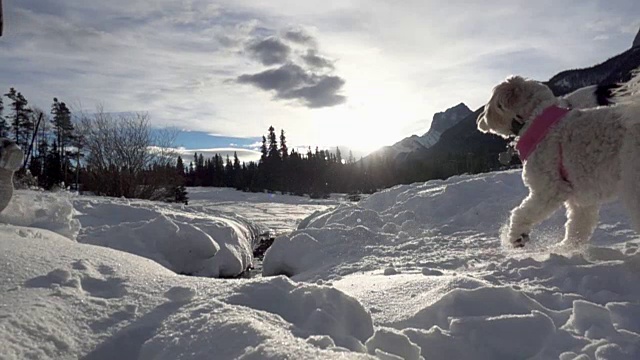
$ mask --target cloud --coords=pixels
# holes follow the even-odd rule
[[[345,79],[331,73],[335,70],[333,61],[319,53],[317,41],[314,37],[302,28],[291,28],[276,35],[269,35],[275,33],[266,28],[260,28],[258,34],[263,37],[251,39],[246,47],[246,51],[251,58],[259,60],[263,65],[282,65],[251,74],[242,74],[236,78],[236,83],[252,85],[262,90],[274,92],[273,100],[297,100],[297,103],[309,108],[331,107],[346,102],[346,97],[340,93],[345,83]]]
[[[278,93],[284,93],[308,83],[311,81],[311,77],[309,73],[301,67],[292,63],[288,63],[277,68],[270,69],[254,74],[245,74],[238,77],[238,83],[250,84],[264,90],[274,90]]]
[[[303,101],[307,107],[313,108],[317,108],[333,106],[341,104],[346,101],[346,97],[338,93],[345,83],[343,79],[337,76],[320,76],[313,85],[305,86],[279,95],[283,98],[288,99],[298,99]]]
[[[73,0],[5,0],[5,35],[0,42],[0,85],[19,89],[32,104],[47,109],[54,96],[70,104],[80,103],[90,110],[99,103],[112,112],[148,111],[154,126],[172,125],[184,129],[237,137],[259,136],[269,124],[285,129],[292,142],[311,145],[350,144],[366,139],[372,145],[390,144],[412,133],[409,125],[420,119],[431,119],[432,114],[462,100],[472,108],[485,102],[494,84],[513,72],[545,81],[560,70],[593,65],[628,48],[638,30],[639,0],[568,0],[559,5],[557,1],[504,1],[489,7],[484,2],[407,0],[400,3],[384,0],[374,0],[363,6],[363,0],[332,1],[330,6],[319,6],[313,2],[294,0],[271,1],[257,0],[123,0],[101,1]],[[291,49],[284,62],[266,66],[246,48],[271,36]],[[236,139],[217,144],[188,142],[183,143],[192,148],[223,148]],[[312,107],[344,102],[348,98],[348,104],[307,111]],[[310,54],[332,61],[333,68],[325,67]],[[302,70],[280,67],[294,63]],[[593,40],[603,36],[610,37],[605,41]]]
[[[291,29],[284,32],[283,37],[287,40],[299,44],[303,45],[307,45],[315,47],[317,44],[315,39],[303,29]]]
[[[271,36],[260,40],[255,40],[249,43],[246,49],[252,57],[260,61],[264,65],[272,65],[285,63],[288,59],[291,52],[291,48],[276,37]]]
[[[213,157],[217,154],[225,159],[227,156],[233,161],[234,154],[236,154],[241,162],[250,162],[259,160],[261,156],[260,152],[247,149],[237,148],[213,148],[191,149],[181,148],[177,150],[187,165],[194,160],[194,153],[201,154],[205,159]]]
[[[250,84],[264,90],[271,91],[275,91],[275,98],[279,99],[294,100],[299,100],[306,106],[310,108],[316,108],[332,106],[346,102],[346,97],[342,95],[338,94],[345,83],[343,79],[337,76],[315,74],[294,63],[288,63],[277,68],[270,69],[254,74],[245,74],[238,77],[237,82],[245,84]]]
[[[257,142],[251,144],[243,145],[243,147],[255,150],[256,151],[261,148],[262,143],[261,141],[257,141]]]
[[[335,69],[332,61],[322,56],[318,55],[318,52],[314,49],[308,49],[306,54],[302,56],[302,58],[306,64],[313,68],[320,69],[328,68],[329,69]]]

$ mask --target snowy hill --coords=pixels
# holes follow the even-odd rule
[[[320,203],[267,194],[244,194],[222,189],[195,189],[193,197],[198,204],[193,208],[115,199],[76,197],[63,193],[20,192],[9,212],[0,217],[0,339],[2,358],[85,359],[320,359],[351,358],[406,359],[640,359],[640,237],[630,229],[623,212],[616,203],[603,208],[592,246],[574,251],[549,249],[562,237],[563,214],[557,214],[532,234],[532,246],[517,250],[501,246],[500,232],[509,210],[527,194],[517,170],[399,186],[376,193],[357,204]],[[302,220],[292,234],[284,230],[296,221],[280,222],[281,233],[264,259],[264,275],[288,274],[291,280],[281,276],[231,280],[179,275],[150,259],[109,248],[79,243],[72,238],[88,242],[106,230],[113,242],[161,215],[180,228],[199,229],[211,237],[205,215],[260,228],[263,220],[279,223],[271,207],[300,219],[315,206],[317,211]],[[167,235],[164,230],[148,234],[184,242],[179,231]]]
[[[388,157],[395,160],[400,155],[425,150],[429,148],[438,142],[442,133],[469,115],[471,111],[463,102],[445,111],[434,114],[432,122],[429,131],[421,136],[414,135],[407,137],[396,143],[390,146],[384,147],[376,151],[371,155]]]
[[[596,233],[593,246],[573,252],[549,249],[562,238],[564,215],[557,214],[536,232],[533,246],[522,251],[503,247],[500,240],[501,228],[510,210],[527,194],[517,171],[472,176],[455,177],[448,180],[396,187],[374,194],[357,205],[342,205],[337,209],[317,214],[305,220],[294,233],[277,239],[264,260],[264,275],[289,274],[294,280],[330,284],[355,297],[370,310],[375,324],[381,326],[376,334],[418,346],[424,359],[575,359],[582,353],[592,359],[636,359],[640,354],[640,256],[638,235],[630,230],[622,211],[615,203],[602,210],[602,221]],[[392,345],[386,344],[381,350],[399,354]]]

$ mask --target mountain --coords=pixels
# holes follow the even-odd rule
[[[638,33],[636,36],[632,45],[632,47],[640,47],[640,29]]]
[[[583,69],[577,69],[564,71],[551,78],[547,83],[554,93],[559,96],[567,94],[582,87],[599,84],[610,84],[618,82],[627,82],[631,77],[631,72],[640,65],[640,47],[636,46],[595,66]]]
[[[441,133],[437,142],[433,146],[421,148],[396,157],[396,170],[404,180],[403,182],[421,181],[434,178],[445,178],[455,174],[485,172],[503,167],[498,161],[498,154],[505,149],[507,142],[499,136],[478,132],[475,121],[482,111],[481,107]],[[583,87],[593,85],[606,85],[628,81],[631,77],[632,71],[640,66],[640,46],[635,46],[630,49],[599,64],[588,68],[564,71],[552,77],[547,83],[556,96],[561,96]],[[640,32],[633,45],[640,41]]]
[[[427,148],[432,146],[439,141],[441,135],[447,130],[458,123],[463,119],[471,114],[473,112],[463,103],[461,103],[443,112],[439,112],[434,115],[430,129],[426,134],[421,137],[422,142]]]
[[[443,132],[455,125],[463,119],[473,113],[463,102],[445,111],[434,114],[432,122],[429,131],[421,136],[415,135],[407,137],[392,145],[381,148],[365,158],[365,160],[371,156],[382,156],[396,160],[400,156],[417,151],[426,150],[438,142]]]

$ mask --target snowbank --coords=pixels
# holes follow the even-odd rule
[[[339,269],[329,272],[343,275],[351,273],[343,264],[359,263],[356,269],[373,269],[383,265],[375,259],[381,252],[386,260],[403,252],[415,250],[430,243],[430,247],[450,244],[434,243],[432,238],[449,235],[467,230],[481,233],[498,234],[501,225],[495,219],[505,219],[512,206],[518,203],[525,189],[516,172],[510,172],[476,176],[455,177],[446,181],[435,181],[411,185],[402,185],[373,194],[356,205],[345,204],[333,209],[317,212],[301,222],[297,231],[277,239],[265,256],[263,274],[268,276],[277,274],[298,275],[298,279],[324,278],[324,270],[335,267]],[[319,270],[317,277],[313,270]]]
[[[109,247],[149,258],[178,273],[212,277],[232,277],[240,274],[253,264],[253,249],[258,237],[269,229],[234,213],[226,211],[230,209],[215,209],[202,205],[189,207],[138,200],[134,200],[79,196],[63,191],[55,193],[27,190],[16,191],[8,207],[0,215],[0,223],[50,230],[70,239],[85,243]],[[300,214],[307,214],[313,211],[308,209]],[[235,193],[228,190],[221,193]]]
[[[80,223],[74,218],[75,212],[71,202],[71,195],[66,192],[53,193],[28,190],[16,190],[12,199],[8,206],[0,215],[0,223],[7,223],[15,225],[45,229],[50,230],[71,239],[75,239],[80,229]]]
[[[214,277],[230,277],[238,275],[253,265],[253,246],[262,230],[258,226],[239,216],[221,212],[202,213],[188,207],[150,202],[90,197],[76,197],[73,201],[82,229],[78,237],[79,242],[109,247],[149,258],[180,274]]]
[[[253,249],[260,234],[267,232],[275,234],[291,231],[299,220],[318,209],[326,209],[336,201],[314,201],[298,197],[268,194],[248,194],[229,189],[209,188],[194,188],[194,198],[189,207],[148,201],[79,196],[64,191],[55,193],[26,190],[17,191],[8,207],[0,215],[0,223],[50,230],[70,239],[85,243],[109,247],[149,258],[178,273],[212,277],[232,277],[240,274],[253,264]],[[238,213],[246,214],[250,220]]]
[[[107,248],[81,244],[46,230],[3,225],[0,229],[0,271],[4,276],[0,286],[0,352],[5,359],[39,358],[44,359],[78,358],[91,359],[195,359],[210,358],[214,353],[216,359],[259,358],[333,359],[338,358],[367,358],[363,342],[373,334],[373,326],[369,315],[356,300],[332,288],[312,285],[297,285],[286,279],[278,278],[242,282],[179,276],[150,260]],[[344,346],[352,347],[360,352],[349,351]]]
[[[382,327],[366,344],[369,353],[384,357],[400,356],[405,358],[448,359],[577,358],[582,355],[592,359],[640,359],[640,327],[638,315],[640,300],[640,254],[637,234],[631,230],[623,210],[616,204],[605,206],[601,213],[601,222],[590,247],[578,253],[550,254],[550,246],[560,241],[563,233],[564,214],[559,212],[532,233],[532,245],[521,251],[501,246],[500,234],[510,210],[527,195],[518,170],[498,173],[455,177],[447,180],[399,186],[376,193],[356,205],[343,205],[335,209],[315,213],[303,221],[294,233],[277,238],[265,256],[263,275],[286,274],[297,280],[331,284],[356,298],[371,311],[375,324]]]

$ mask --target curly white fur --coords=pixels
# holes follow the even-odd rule
[[[2,212],[7,206],[11,200],[13,195],[13,178],[14,172],[22,166],[23,158],[23,153],[16,143],[6,138],[0,138],[0,212]]]
[[[478,120],[479,131],[495,133],[506,138],[516,136],[511,129],[512,118],[520,117],[526,121],[519,135],[526,133],[531,122],[542,110],[551,105],[565,106],[569,103],[574,107],[542,140],[524,164],[522,178],[530,192],[520,205],[512,210],[506,240],[517,246],[523,245],[533,227],[548,217],[564,203],[567,210],[567,221],[562,245],[572,247],[587,244],[597,224],[599,207],[603,203],[621,195],[636,228],[640,232],[640,109],[640,73],[633,80],[617,92],[613,100],[616,105],[607,107],[591,107],[598,104],[590,100],[585,91],[576,93],[574,97],[555,98],[547,86],[538,82],[520,77],[512,77],[495,87],[492,96]],[[568,174],[568,182],[563,180],[558,168],[561,160]],[[562,152],[557,151],[561,144]]]

